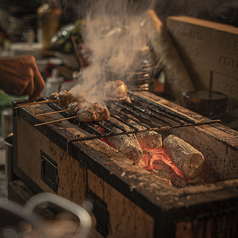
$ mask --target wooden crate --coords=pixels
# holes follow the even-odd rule
[[[171,36],[180,55],[183,60],[195,86],[196,89],[204,89],[222,92],[229,95],[230,101],[236,105],[238,105],[238,28],[231,26],[200,19],[184,16],[172,16],[167,18],[166,28]]]

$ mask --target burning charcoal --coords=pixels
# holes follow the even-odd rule
[[[160,169],[156,170],[158,169],[153,169],[153,174],[161,178],[166,179],[170,181],[171,181],[171,175],[170,174],[167,170],[163,169]]]
[[[162,178],[170,180],[171,178],[170,172],[171,168],[161,160],[156,160],[154,161],[153,162],[153,174]]]
[[[154,147],[160,148],[162,145],[162,138],[161,134],[158,133],[154,131],[145,131],[147,132],[142,132],[136,133],[136,135],[138,139],[142,145],[145,144],[151,149],[156,148]]]
[[[184,187],[188,185],[188,184],[185,179],[184,179],[174,172],[174,170],[168,165],[161,160],[157,160],[153,161],[153,172],[151,172],[155,175],[165,179],[169,179],[174,186],[179,187]]]
[[[154,131],[146,131],[144,132],[140,132],[136,133],[136,136],[140,143],[142,147],[145,145],[149,147],[151,149],[156,148],[154,147],[160,148],[162,145],[162,138],[161,134],[158,133]],[[143,130],[147,129],[146,127],[138,124],[133,121],[133,120],[130,119],[126,121],[130,122],[129,123],[139,130]]]
[[[135,135],[133,134],[127,134],[129,135],[110,136],[105,138],[106,142],[108,143],[117,150],[121,152],[135,162],[136,162],[141,158],[142,154],[142,150],[138,141]],[[119,125],[126,130],[126,125],[121,123],[115,119],[111,117],[110,121],[114,123]],[[118,133],[122,132],[120,129],[116,128],[113,129]]]
[[[164,145],[166,151],[171,157],[171,159],[184,174],[186,178],[193,178],[198,175],[202,171],[204,163],[204,157],[201,152],[197,150],[192,146],[181,139],[180,138],[173,135],[170,135],[163,140],[163,147]]]
[[[173,172],[171,175],[171,183],[175,186],[181,188],[187,186],[188,186],[189,183],[184,179],[179,176],[175,173]]]
[[[172,185],[171,182],[171,176],[169,172],[170,171],[165,170],[167,169],[159,168],[161,169],[153,169],[152,168],[151,173],[163,181],[168,183],[168,185]]]
[[[190,91],[194,91],[194,86],[190,77],[176,49],[172,41],[162,23],[156,14],[153,10],[148,10],[146,13],[146,18],[144,27],[148,28],[148,35],[151,40],[152,47],[154,52],[157,59],[158,60],[162,58],[161,64],[165,73],[168,84],[171,88],[171,90],[174,95],[182,105],[184,104],[183,97],[183,93]]]
[[[202,184],[203,183],[204,184],[205,183],[202,177],[200,176],[196,176],[196,177],[189,179],[188,178],[188,183],[191,184]]]
[[[143,155],[140,159],[138,163],[138,165],[139,165],[145,169],[149,171],[150,169],[149,167],[151,159],[152,159],[153,154],[151,152],[147,151],[143,151]]]

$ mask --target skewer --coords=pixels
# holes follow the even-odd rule
[[[47,100],[36,102],[32,102],[23,104],[19,106],[15,107],[15,109],[30,105],[39,104],[43,103],[56,102],[60,100],[61,99],[56,99],[58,100]]]
[[[68,109],[64,109],[66,110],[56,111],[45,113],[34,115],[36,116],[40,116],[54,114],[63,112],[68,111]]]
[[[71,117],[65,118],[52,121],[42,123],[34,125],[35,127],[47,124],[54,123],[55,122],[67,120],[77,118],[77,116],[73,116]]]

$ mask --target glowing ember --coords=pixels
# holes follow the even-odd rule
[[[185,178],[183,173],[176,165],[165,151],[163,147],[158,148],[156,147],[152,149],[151,149],[145,144],[141,144],[140,141],[139,142],[144,153],[143,152],[143,156],[138,163],[140,166],[150,171],[154,169],[160,169],[160,167],[156,161],[162,161],[172,169],[176,174],[182,178]],[[151,155],[149,156],[148,157],[148,152]],[[146,150],[146,154],[145,152]]]
[[[172,184],[177,185],[176,181],[180,181],[179,184],[183,184],[183,186],[187,186],[187,182],[183,173],[176,165],[171,159],[164,149],[163,146],[158,148],[158,147],[151,149],[144,143],[140,143],[142,142],[137,138],[143,152],[143,156],[139,159],[138,160],[137,164],[143,168],[150,172],[154,175],[171,181]],[[105,138],[101,138],[101,142],[102,141],[106,143],[110,146],[112,146],[106,142]],[[98,130],[102,133],[103,133],[103,129],[102,128],[98,128]]]

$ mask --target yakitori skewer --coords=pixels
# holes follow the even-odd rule
[[[35,102],[37,101],[22,104],[16,107],[15,108],[15,109],[20,108],[26,106],[38,104],[47,103],[53,102],[57,102],[60,100],[58,99],[54,100],[47,100],[41,101]]]
[[[34,115],[38,117],[39,116],[51,115],[52,114],[60,113],[64,112],[69,111],[69,109],[65,109],[65,110],[56,111],[45,113]]]
[[[73,117],[64,118],[51,121],[47,122],[41,123],[34,125],[35,127],[39,126],[53,123],[66,120],[77,118],[77,116],[71,116]]]

